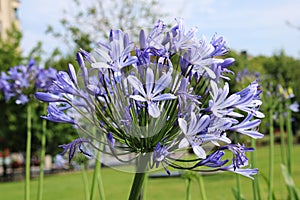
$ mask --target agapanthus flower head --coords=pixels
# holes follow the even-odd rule
[[[45,91],[56,77],[56,70],[52,68],[44,69],[40,68],[32,58],[27,65],[21,65],[15,66],[9,69],[7,73],[1,72],[0,84],[0,88],[3,92],[6,100],[8,101],[12,98],[14,98],[16,104],[26,104],[30,100],[30,96],[37,91]]]
[[[80,133],[80,140],[76,140],[64,147],[69,150],[72,159],[75,147],[86,144],[97,150],[111,155],[119,161],[129,163],[135,160],[142,165],[137,166],[137,170],[154,170],[161,165],[170,174],[170,167],[195,171],[208,170],[232,171],[249,177],[255,174],[255,170],[248,169],[243,171],[248,162],[244,152],[251,150],[243,146],[233,144],[229,136],[234,132],[250,136],[255,139],[263,136],[256,129],[263,115],[259,110],[261,103],[259,96],[261,92],[258,82],[253,82],[240,92],[230,94],[230,87],[226,74],[232,73],[229,67],[235,62],[233,58],[222,58],[228,51],[224,37],[215,35],[209,41],[204,37],[197,39],[196,28],[186,31],[183,20],[178,18],[174,27],[170,29],[160,20],[148,34],[141,29],[139,45],[132,43],[129,35],[120,30],[111,30],[108,42],[99,42],[97,47],[91,53],[81,50],[77,53],[77,59],[80,70],[76,72],[73,66],[69,65],[68,72],[59,72],[49,89],[47,93],[37,93],[36,98],[49,103],[48,115],[43,117],[52,121],[73,124]],[[221,160],[226,152],[232,153],[233,157],[231,165],[228,160]],[[195,155],[185,157],[190,151]],[[99,144],[103,144],[104,148],[99,148]]]

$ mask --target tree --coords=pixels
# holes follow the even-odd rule
[[[138,1],[132,0],[113,0],[109,1],[93,0],[85,1],[73,0],[73,5],[70,5],[70,9],[64,11],[65,17],[61,19],[60,23],[64,31],[57,31],[52,26],[48,26],[47,33],[51,33],[54,37],[62,39],[71,49],[78,50],[79,47],[88,51],[92,48],[94,43],[104,38],[108,38],[110,29],[120,29],[126,31],[133,31],[135,39],[138,37],[139,32],[134,32],[135,30],[139,30],[142,28],[147,29],[152,28],[152,25],[161,17],[165,15],[159,7],[159,4],[157,0],[142,0]]]
[[[20,30],[18,30],[14,24],[11,28],[7,30],[7,36],[5,39],[1,37],[0,38],[0,69],[3,71],[7,71],[10,67],[21,64],[22,59],[21,51],[20,47],[20,43],[22,38],[22,34]]]

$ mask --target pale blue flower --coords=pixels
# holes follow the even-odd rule
[[[131,42],[129,42],[128,35],[123,33],[120,29],[115,31],[111,31],[111,34],[110,41],[109,45],[105,45],[101,43],[98,43],[100,47],[95,49],[96,54],[100,56],[103,61],[99,62],[92,63],[92,67],[95,68],[102,68],[107,69],[107,68],[111,69],[115,72],[119,73],[121,69],[125,67],[133,64],[137,62],[137,60],[136,56],[131,56],[130,53],[135,45]]]
[[[260,119],[256,119],[252,120],[250,119],[254,116],[251,115],[248,115],[243,121],[236,125],[230,127],[229,130],[241,133],[245,135],[247,135],[255,139],[262,138],[263,136],[263,134],[258,132],[259,131],[255,129],[260,125],[261,121]]]
[[[291,111],[295,112],[299,112],[299,106],[298,102],[296,102],[292,103],[292,104],[288,106]]]
[[[155,118],[159,117],[161,112],[159,107],[157,103],[159,101],[171,100],[176,98],[176,96],[170,93],[166,93],[160,94],[166,87],[168,87],[170,83],[172,78],[170,73],[164,74],[156,81],[154,79],[154,74],[152,69],[151,68],[147,68],[146,75],[146,83],[145,85],[146,91],[141,81],[135,76],[131,75],[128,76],[128,80],[134,89],[135,89],[140,93],[137,95],[130,95],[130,98],[134,99],[134,100],[147,103],[149,115]]]
[[[225,83],[224,88],[218,88],[217,84],[216,82],[211,80],[210,83],[211,89],[210,94],[212,98],[209,102],[210,106],[210,109],[215,116],[218,117],[222,117],[231,114],[232,110],[233,110],[232,107],[240,100],[240,96],[236,94],[233,94],[228,97],[229,91],[229,86],[227,82]]]
[[[196,36],[197,28],[195,27],[186,33],[185,34],[185,29],[184,24],[182,19],[177,19],[177,24],[171,31],[172,34],[173,32],[172,39],[172,44],[175,51],[186,50],[191,48],[197,45],[198,40]]]
[[[178,119],[179,126],[185,136],[181,141],[179,144],[179,148],[185,148],[191,145],[195,154],[200,158],[205,158],[206,154],[205,150],[200,146],[203,142],[203,138],[206,136],[205,133],[201,134],[197,134],[203,131],[205,131],[208,126],[210,122],[210,119],[208,115],[204,115],[199,119],[198,120],[194,112],[192,112],[190,117],[190,119],[191,117],[189,125],[188,123],[185,119],[181,118]]]

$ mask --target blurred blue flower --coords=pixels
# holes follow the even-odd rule
[[[30,100],[30,96],[34,94],[37,91],[46,91],[51,84],[54,79],[56,79],[56,70],[52,68],[42,69],[37,65],[33,59],[28,62],[27,66],[23,65],[15,66],[9,69],[7,73],[1,71],[0,84],[0,89],[3,91],[6,101],[8,101],[12,98],[14,98],[16,104],[27,104]]]

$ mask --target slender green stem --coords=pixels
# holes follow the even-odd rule
[[[269,111],[269,126],[270,124],[269,133],[270,138],[269,141],[269,174],[269,178],[268,199],[271,200],[273,199],[273,185],[274,167],[274,135],[273,118],[273,108],[271,107]]]
[[[98,183],[98,190],[100,195],[100,199],[103,200],[105,200],[105,196],[103,184],[102,180],[101,169],[101,164],[99,160],[98,162],[100,166],[99,167],[99,171],[97,179]]]
[[[292,177],[292,159],[293,139],[292,127],[291,116],[291,110],[289,109],[287,109],[286,123],[287,137],[287,167],[289,176]],[[295,197],[293,189],[290,185],[286,186],[288,187],[289,199],[293,200]]]
[[[258,177],[256,176],[253,181],[252,183],[253,193],[253,200],[260,200],[261,198],[260,194],[259,187]],[[252,168],[256,168],[256,159],[257,159],[256,155],[256,151],[253,151],[251,154],[251,160]],[[255,139],[251,139],[251,144],[252,148],[256,149],[256,141]]]
[[[89,194],[88,178],[87,175],[85,168],[85,166],[82,162],[81,165],[81,169],[84,186],[85,195],[85,199],[88,200],[90,195]]]
[[[293,141],[292,125],[291,118],[291,110],[289,109],[287,109],[286,125],[287,133],[287,163],[288,171],[290,175],[291,177],[292,175],[292,161]]]
[[[30,198],[30,169],[31,151],[31,105],[29,102],[27,105],[27,136],[26,151],[25,176],[25,200],[29,200]]]
[[[285,147],[286,149],[285,144],[285,135],[284,124],[283,107],[282,103],[279,103],[278,111],[279,113],[279,123],[280,133],[281,149],[280,147],[281,151],[281,159],[282,164],[286,165],[286,158]]]
[[[238,174],[236,174],[237,189],[237,198],[238,200],[242,200],[241,195],[241,186],[240,175]]]
[[[241,192],[242,194],[241,190],[241,186],[240,175],[238,174],[236,174],[236,178],[237,188],[237,199],[240,200],[241,200]],[[235,132],[234,136],[234,140],[236,144],[238,141],[238,136]]]
[[[41,143],[41,147],[40,164],[39,180],[38,183],[38,196],[37,198],[38,200],[42,200],[43,189],[44,171],[45,159],[46,141],[46,130],[47,122],[46,120],[42,120],[42,130]],[[47,104],[44,104],[44,106],[43,111],[46,112]]]
[[[144,155],[141,155],[138,160],[137,165],[137,167],[135,175],[131,189],[129,197],[129,200],[137,200],[141,197],[142,193],[142,189],[146,175],[147,168],[150,158],[148,154]]]
[[[192,178],[188,177],[186,179],[186,200],[191,200],[191,194],[190,189],[191,183],[191,179]]]
[[[94,198],[95,191],[96,185],[96,180],[98,183],[98,188],[101,200],[105,200],[104,190],[103,188],[101,176],[101,165],[100,161],[101,157],[101,152],[99,151],[98,150],[97,155],[95,162],[94,171],[92,181],[90,196],[90,200],[93,200]],[[102,149],[101,146],[100,148]],[[99,181],[100,179],[100,183]]]
[[[207,198],[204,182],[203,177],[201,173],[199,173],[198,178],[198,182],[201,195],[202,200],[207,200]]]

